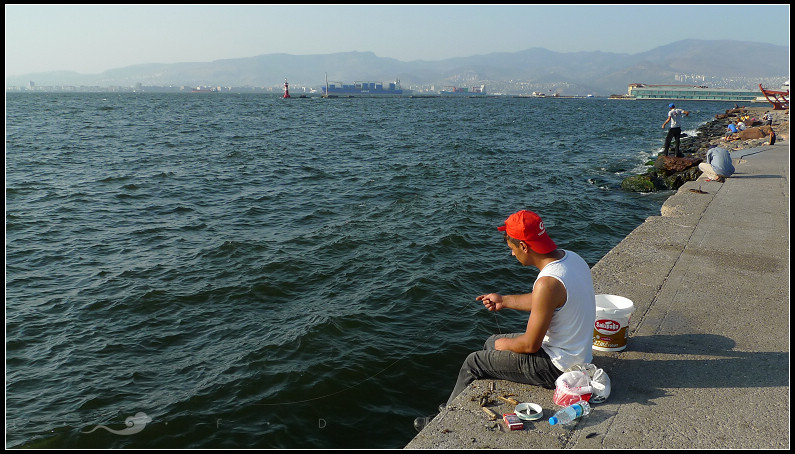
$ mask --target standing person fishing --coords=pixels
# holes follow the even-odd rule
[[[662,125],[663,130],[666,125],[670,123],[670,127],[665,140],[664,152],[662,153],[667,156],[671,144],[671,140],[675,138],[675,157],[683,157],[683,155],[680,151],[680,144],[681,128],[682,114],[688,117],[690,112],[685,110],[676,108],[672,102],[669,106],[668,116],[666,120]]]

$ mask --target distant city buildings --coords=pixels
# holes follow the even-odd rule
[[[32,82],[26,87],[16,87],[12,86],[6,87],[6,92],[71,92],[82,93],[101,92],[122,93],[126,92],[133,93],[166,93],[171,92],[175,93],[210,92],[229,92],[252,93],[281,93],[284,87],[234,87],[212,86],[188,86],[184,85],[178,86],[149,86],[137,83],[132,86],[120,86],[116,85],[108,86],[80,86],[70,85],[48,86],[35,86]]]
[[[703,83],[706,78],[704,75],[686,74],[678,74],[674,76],[674,81],[682,83]]]
[[[497,80],[481,79],[479,74],[472,72],[450,76],[442,81],[424,84],[412,84],[404,82],[403,87],[411,90],[411,94],[420,95],[424,94],[435,95],[445,87],[454,86],[461,87],[485,85],[490,95],[530,95],[534,93],[542,93],[546,96],[583,96],[591,94],[607,97],[606,93],[597,94],[587,87],[583,87],[571,82],[542,82],[530,80]],[[109,86],[84,86],[66,85],[50,86],[38,85],[33,81],[29,81],[26,86],[6,86],[6,92],[182,92],[189,93],[199,91],[283,94],[283,83],[275,83],[270,86],[247,86],[193,85],[172,85],[164,86],[148,85],[138,82],[130,86],[113,85]],[[713,89],[746,90],[756,92],[760,83],[767,88],[780,88],[789,80],[789,76],[760,78],[748,77],[715,77],[698,74],[678,74],[673,77],[672,84],[703,86]],[[290,88],[293,93],[320,94],[323,88],[319,83],[314,85],[291,82]],[[625,89],[621,89],[618,93],[625,93]],[[635,81],[627,81],[628,85]]]

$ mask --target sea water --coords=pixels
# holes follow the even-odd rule
[[[578,252],[592,266],[647,217],[656,215],[671,191],[643,194],[620,190],[621,179],[641,172],[663,147],[667,102],[598,99],[466,98],[282,98],[258,94],[10,93],[6,95],[6,447],[51,448],[403,448],[415,435],[413,417],[430,414],[450,395],[462,360],[492,333],[523,330],[527,314],[486,312],[474,297],[485,292],[529,292],[537,271],[519,266],[496,229],[512,212],[526,208],[538,212],[557,245]],[[732,105],[725,103],[697,102],[680,106],[691,112],[682,129],[689,133]]]

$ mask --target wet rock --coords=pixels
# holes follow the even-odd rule
[[[696,181],[702,172],[697,166],[686,169],[682,171],[672,173],[661,177],[666,188],[677,189],[685,183],[689,181]],[[700,158],[697,162],[701,162]]]
[[[770,126],[764,126],[760,127],[756,127],[748,128],[733,135],[737,137],[741,140],[759,139],[769,137],[770,133]]]
[[[663,155],[658,157],[655,162],[654,167],[668,175],[677,172],[682,172],[702,162],[702,158],[686,157],[681,157],[665,156]]]
[[[703,159],[696,157],[684,157],[662,156],[661,154],[655,162],[651,170],[644,174],[630,177],[624,179],[621,184],[622,189],[634,192],[652,192],[660,190],[668,190],[677,189],[682,186],[685,182],[697,180],[701,173],[697,166]]]
[[[658,190],[652,178],[652,174],[644,174],[642,175],[631,176],[624,179],[621,183],[621,188],[627,191],[634,192],[653,192]]]

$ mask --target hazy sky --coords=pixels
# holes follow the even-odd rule
[[[206,62],[220,59],[248,57],[276,53],[306,55],[368,50],[380,57],[391,57],[402,61],[434,60],[499,52],[512,52],[538,47],[560,52],[597,51],[635,54],[683,39],[725,39],[760,42],[789,46],[789,4],[667,5],[410,5],[52,5],[5,5],[6,76],[60,70],[91,74],[115,68],[145,63]]]

